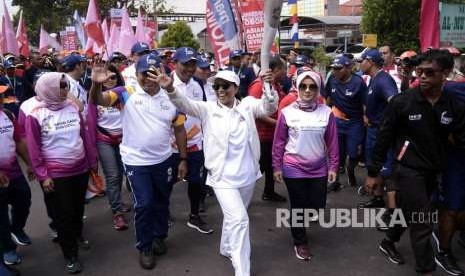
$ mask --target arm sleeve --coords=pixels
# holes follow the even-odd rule
[[[42,151],[41,138],[41,128],[37,120],[31,116],[26,117],[26,141],[29,155],[34,173],[40,182],[50,178],[48,174],[47,168],[43,159]]]
[[[386,160],[387,153],[394,140],[398,123],[398,117],[396,113],[396,99],[390,101],[386,109],[383,120],[378,130],[376,142],[371,161],[367,166],[368,172],[368,176],[372,177],[376,177],[381,169],[383,164]]]
[[[97,126],[98,114],[98,110],[96,105],[90,102],[89,101],[87,112],[86,120],[88,141],[89,145],[92,149],[93,152],[98,152],[97,145],[96,147],[97,139]]]
[[[90,168],[94,168],[97,167],[97,154],[96,145],[94,145],[86,123],[83,119],[81,115],[80,116],[80,134],[81,138],[83,141],[84,147],[86,154],[87,160],[90,167]]]
[[[381,97],[382,95],[383,100],[387,101],[390,98],[398,94],[398,89],[396,84],[393,78],[389,76],[387,76],[381,84],[380,87],[383,87],[382,92]]]
[[[272,148],[272,166],[274,171],[278,171],[282,170],[283,160],[285,149],[288,139],[288,127],[286,122],[285,117],[282,113],[279,113],[275,130]]]
[[[168,96],[170,100],[178,110],[188,115],[202,119],[207,116],[207,103],[202,101],[196,101],[188,99],[183,93],[179,93],[176,89],[174,91],[170,93],[166,93]]]
[[[339,155],[338,138],[336,125],[336,121],[334,116],[332,112],[329,117],[329,119],[324,138],[328,149],[329,169],[331,171],[337,172],[338,171],[339,163]]]

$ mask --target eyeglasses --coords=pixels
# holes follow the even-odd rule
[[[213,84],[212,86],[215,91],[218,91],[221,87],[224,90],[228,90],[231,86],[233,84],[229,83],[225,83],[223,84]]]
[[[424,73],[426,77],[430,77],[434,76],[436,72],[442,72],[442,70],[436,70],[432,68],[421,68],[417,67],[416,70],[416,74],[417,72],[418,77],[421,77]]]
[[[299,86],[299,90],[305,90],[303,91],[309,90],[313,91],[318,89],[318,86],[315,84],[305,85],[307,84],[300,84]]]

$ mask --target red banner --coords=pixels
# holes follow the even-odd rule
[[[213,50],[215,55],[215,62],[221,67],[223,67],[229,59],[229,55],[230,49],[226,43],[225,37],[220,25],[216,20],[215,16],[212,11],[210,1],[207,0],[206,17],[206,21],[208,36],[212,45]]]
[[[422,0],[421,7],[419,34],[420,40],[421,52],[425,52],[429,47],[437,49],[439,46],[440,37],[439,34],[439,0]]]
[[[150,44],[153,48],[157,48],[157,44],[156,46],[157,40],[157,31],[158,29],[157,22],[151,20],[149,21],[145,21],[145,29],[146,37],[147,35],[150,39]]]
[[[65,31],[60,32],[61,44],[63,48],[63,50],[68,51],[77,51],[79,47],[78,48],[77,39],[77,35],[75,31],[74,27],[67,27]]]
[[[262,39],[263,41],[264,25],[264,0],[250,0],[246,1],[240,1],[240,8],[241,12],[242,22],[243,31],[247,47],[247,52],[254,52],[261,49]]]

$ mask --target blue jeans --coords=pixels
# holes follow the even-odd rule
[[[123,178],[123,167],[122,163],[119,149],[119,145],[112,145],[107,143],[101,142],[97,142],[97,146],[99,154],[99,158],[102,166],[105,177],[106,187],[106,192],[111,209],[115,213],[121,210],[121,189]]]
[[[124,165],[126,173],[133,191],[135,220],[136,240],[136,248],[142,251],[151,249],[152,245],[154,239],[166,239],[168,231],[169,207],[170,195],[177,176],[177,170],[175,158],[172,156],[160,164],[144,166],[138,166]]]
[[[31,191],[27,181],[22,174],[20,177],[10,180],[9,186],[6,188],[0,188],[0,252],[4,252],[14,250],[16,249],[16,245],[11,239],[11,232],[21,231],[25,226],[28,217],[31,204]],[[11,214],[11,220],[10,217],[8,205],[12,205]]]
[[[371,159],[376,143],[378,128],[379,127],[367,127],[367,132],[365,150],[365,160],[367,164],[371,163]],[[385,163],[384,163],[381,171],[380,172],[380,176],[386,178],[391,176],[393,168],[394,156],[394,152],[393,148],[390,148],[387,154]]]
[[[361,152],[361,146],[363,142],[364,128],[362,120],[350,120],[336,119],[336,123],[337,129],[339,146],[340,166],[344,166],[347,155],[351,160],[359,160]]]

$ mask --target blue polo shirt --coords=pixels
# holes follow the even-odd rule
[[[455,82],[449,81],[451,82],[446,82],[443,89],[444,92],[449,94],[456,98],[459,102],[464,103],[465,103],[465,82]]]
[[[377,126],[381,123],[384,112],[386,107],[388,103],[389,98],[398,94],[397,86],[393,78],[387,73],[383,71],[379,71],[371,80],[368,89],[367,97],[366,102],[366,115],[368,118],[371,125]]]
[[[362,78],[358,75],[352,74],[351,78],[348,83],[343,83],[336,79],[333,75],[329,76],[325,89],[325,98],[330,98],[332,102],[339,110],[345,114],[348,119],[363,120],[363,105],[365,104],[368,91],[367,87],[364,82]]]
[[[240,81],[240,86],[238,96],[241,98],[248,96],[248,88],[252,82],[256,79],[255,73],[254,73],[253,69],[245,66],[243,66],[238,69],[232,66],[228,66],[226,70],[234,71],[239,77]]]

